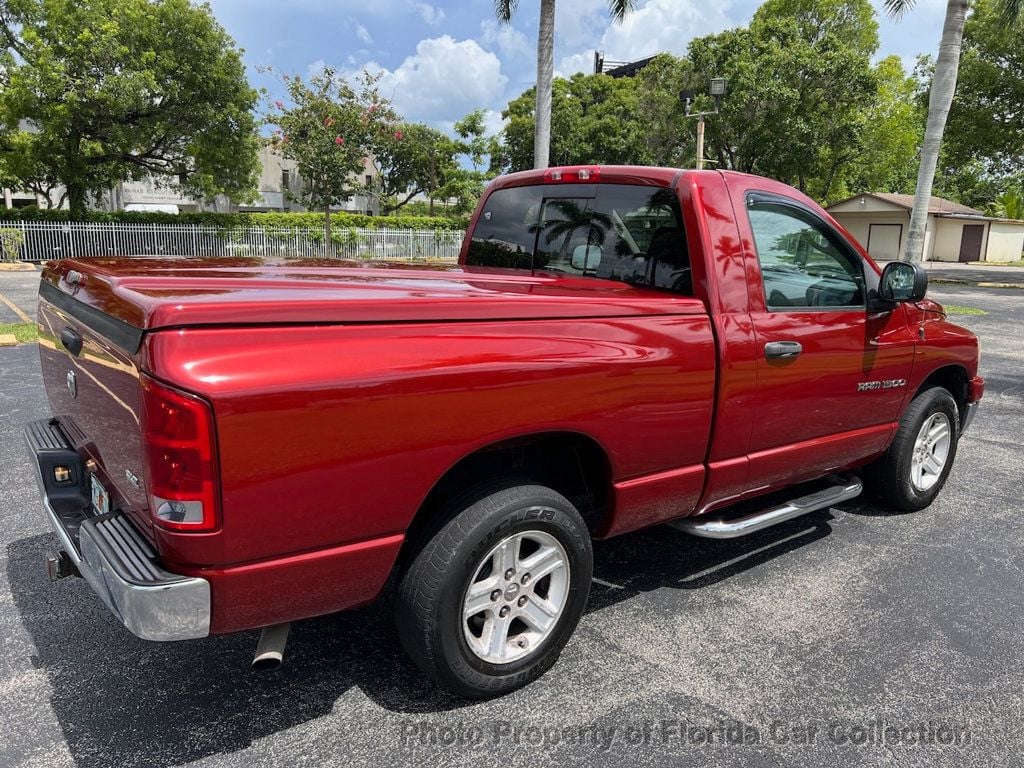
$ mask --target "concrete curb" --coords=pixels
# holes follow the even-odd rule
[[[981,281],[974,281],[944,278],[933,278],[929,280],[929,284],[938,285],[952,285],[987,288],[1005,288],[1024,289],[1024,284]]]
[[[0,262],[0,272],[7,271],[36,271],[38,267],[34,264],[25,262]]]

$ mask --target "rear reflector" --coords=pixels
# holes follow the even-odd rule
[[[215,477],[216,467],[212,410],[206,402],[192,395],[170,388],[144,375],[140,377],[142,389],[141,425],[143,434],[147,488],[151,515],[155,524],[175,531],[207,531],[216,528],[218,521]]]
[[[544,178],[546,183],[597,183],[600,179],[600,167],[596,166],[573,166],[571,167],[551,168],[546,171]]]

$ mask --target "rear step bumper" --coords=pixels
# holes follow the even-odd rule
[[[721,518],[707,519],[702,516],[674,521],[667,524],[681,531],[706,538],[719,539],[730,539],[750,534],[820,509],[826,508],[858,496],[862,491],[862,484],[859,479],[851,477],[832,477],[833,484],[828,487],[745,516],[731,519]]]
[[[25,425],[25,436],[48,519],[70,560],[114,615],[134,634],[145,640],[165,641],[201,638],[209,634],[211,608],[209,583],[204,579],[170,573],[159,567],[156,554],[123,513],[116,511],[102,515],[90,514],[85,489],[88,482],[81,459],[64,436],[56,419],[45,419]],[[69,469],[69,478],[59,483],[55,480],[54,467]]]

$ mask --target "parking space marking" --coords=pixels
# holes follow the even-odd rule
[[[27,314],[13,302],[1,293],[0,294],[0,301],[14,312],[22,322],[28,323],[32,323],[34,322],[31,317]]]

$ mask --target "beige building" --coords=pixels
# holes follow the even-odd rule
[[[288,193],[296,194],[301,190],[303,182],[297,171],[295,162],[286,158],[267,144],[259,152],[260,170],[257,198],[249,205],[235,205],[227,197],[219,196],[211,201],[200,201],[184,195],[173,186],[153,177],[135,181],[124,181],[93,199],[90,207],[99,210],[159,211],[170,213],[202,211],[233,212],[306,211],[304,207],[293,199]],[[49,207],[45,198],[30,192],[8,189],[3,189],[4,204],[7,209],[32,205],[42,208]],[[374,195],[354,195],[333,210],[379,215],[379,202]],[[365,158],[358,183],[371,186],[377,174],[375,167],[369,158]],[[55,202],[62,198],[63,188],[57,188],[50,194]],[[66,200],[60,207],[68,207]]]
[[[1012,261],[1021,259],[1024,251],[1024,221],[1001,219],[987,216],[981,211],[938,197],[932,197],[929,206],[924,245],[924,260],[953,262],[988,261]],[[828,210],[865,248],[875,260],[897,260],[905,248],[914,196],[888,193],[864,193],[828,206]]]

